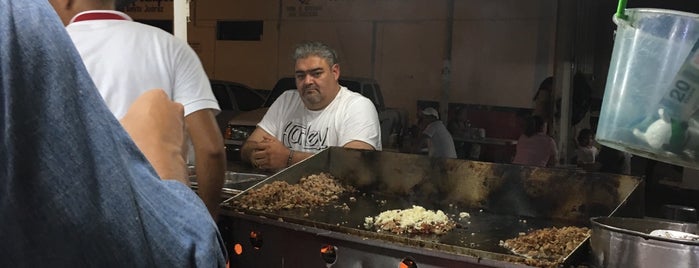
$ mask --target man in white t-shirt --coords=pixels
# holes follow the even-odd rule
[[[262,169],[281,169],[307,158],[316,153],[331,146],[340,146],[351,148],[373,150],[381,150],[380,124],[375,106],[369,99],[338,84],[340,69],[335,51],[325,44],[318,42],[307,42],[299,45],[294,52],[295,66],[295,74],[297,90],[287,90],[274,102],[254,131],[241,148],[241,158]]]
[[[146,91],[154,88],[163,89],[172,100],[183,105],[187,133],[193,145],[194,151],[199,194],[214,217],[219,204],[226,165],[225,154],[222,136],[214,116],[221,110],[214,96],[207,76],[197,56],[187,43],[160,29],[135,22],[125,13],[114,11],[116,0],[49,0],[63,22],[97,88],[115,117],[121,119],[136,98]]]
[[[422,129],[420,142],[418,148],[422,148],[426,146],[428,149],[428,156],[438,158],[457,158],[454,142],[451,135],[441,120],[439,120],[439,113],[435,108],[427,107],[421,111],[421,119],[420,124]]]

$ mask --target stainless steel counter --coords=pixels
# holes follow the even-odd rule
[[[272,175],[277,172],[275,172],[270,170],[264,170],[256,168],[255,168],[249,163],[245,163],[241,161],[227,161],[227,170],[230,171],[234,172],[245,173],[260,174],[268,176]]]

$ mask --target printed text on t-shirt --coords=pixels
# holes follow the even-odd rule
[[[320,130],[313,130],[310,125],[306,126],[298,124],[294,122],[288,122],[284,129],[282,141],[286,146],[293,148],[293,145],[300,145],[303,149],[314,150],[321,150],[328,147],[327,142],[328,129],[327,128]]]

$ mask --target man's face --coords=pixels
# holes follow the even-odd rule
[[[339,65],[335,64],[333,66],[329,66],[326,60],[317,56],[310,56],[296,61],[295,70],[296,85],[303,102],[308,109],[313,110],[317,110],[325,108],[335,97],[339,91],[339,85],[337,82],[340,72]]]

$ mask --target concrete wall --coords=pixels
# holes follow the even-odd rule
[[[453,14],[449,0],[237,0],[198,0],[191,2],[191,14],[188,34],[189,42],[199,55],[210,78],[236,81],[258,88],[271,88],[278,77],[291,75],[294,69],[290,54],[295,43],[306,40],[321,40],[336,48],[341,58],[342,75],[372,77],[381,83],[387,105],[414,111],[417,100],[530,108],[531,99],[540,81],[553,73],[553,50],[556,20],[556,0],[453,0]],[[218,20],[264,20],[264,33],[261,41],[217,41],[215,27]],[[167,5],[172,5],[171,1],[137,1],[135,5],[144,6],[164,5],[166,12],[127,12],[136,18],[167,16]]]

